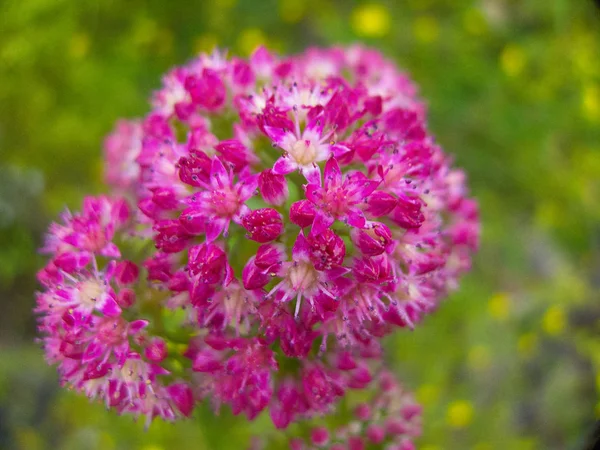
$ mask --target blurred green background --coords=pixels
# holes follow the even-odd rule
[[[246,56],[260,43],[280,52],[295,52],[311,45],[347,44],[359,41],[376,46],[410,72],[430,105],[430,125],[442,145],[468,173],[472,191],[480,203],[484,229],[482,248],[460,290],[415,332],[398,332],[386,345],[395,369],[425,407],[425,426],[419,449],[578,449],[600,412],[600,84],[600,12],[590,0],[419,0],[363,2],[324,0],[220,0],[208,1],[0,0],[0,449],[244,449],[252,433],[264,434],[271,428],[267,417],[249,426],[224,412],[217,419],[205,408],[189,422],[174,424],[154,423],[150,430],[58,388],[55,372],[46,366],[34,341],[36,325],[31,313],[36,287],[34,273],[44,262],[36,253],[45,227],[63,207],[77,208],[85,192],[101,192],[101,141],[118,117],[142,116],[148,109],[147,100],[168,68],[217,45]]]

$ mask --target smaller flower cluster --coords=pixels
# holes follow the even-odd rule
[[[145,331],[149,321],[127,318],[136,315],[128,314],[135,306],[136,294],[132,288],[138,282],[139,268],[132,262],[121,258],[121,252],[113,241],[116,233],[121,232],[129,220],[130,211],[125,201],[99,197],[86,197],[80,214],[73,215],[69,213],[63,215],[63,223],[52,225],[43,250],[54,256],[37,276],[45,291],[38,294],[36,312],[40,314],[39,329],[44,335],[42,340],[49,364],[57,364],[64,384],[84,393],[90,398],[102,400],[106,406],[120,411],[146,416],[148,423],[156,416],[169,420],[190,414],[193,407],[192,390],[184,383],[163,384],[157,377],[169,374],[159,363],[167,356],[166,342],[159,338],[149,339]]]
[[[317,425],[309,426],[306,438],[293,438],[290,442],[290,449],[295,450],[316,450],[320,449],[341,450],[363,450],[368,449],[405,450],[412,450],[416,448],[412,439],[419,437],[422,431],[421,418],[421,408],[415,401],[411,393],[407,392],[394,378],[390,372],[384,370],[377,374],[375,386],[371,390],[371,397],[368,402],[363,402],[355,406],[351,417],[346,424],[332,427],[325,425]]]

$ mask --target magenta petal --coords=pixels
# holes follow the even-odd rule
[[[328,280],[334,280],[350,272],[350,269],[345,267],[340,266],[331,269],[326,272]]]
[[[102,347],[98,344],[95,342],[90,342],[82,356],[82,362],[88,362],[93,360],[100,356],[102,352]]]
[[[228,221],[221,219],[216,219],[214,220],[208,220],[206,224],[206,228],[205,230],[207,242],[211,242],[218,238],[218,237],[228,225]]]
[[[311,235],[317,235],[322,233],[334,223],[335,219],[331,216],[327,214],[320,210],[316,212],[316,214],[312,226],[311,231]]]
[[[342,181],[342,174],[339,166],[336,159],[332,157],[326,163],[324,171],[324,186],[326,190],[331,189],[332,187],[340,185]]]
[[[313,166],[308,167],[310,168],[304,168],[302,169],[302,173],[308,182],[312,184],[319,185],[321,184],[321,172],[318,166],[316,164]]]
[[[321,173],[318,167],[311,167],[313,168],[303,170],[303,174],[308,182],[313,185],[320,186],[321,184]]]
[[[148,326],[149,322],[150,321],[144,320],[135,320],[129,324],[128,331],[129,334],[132,335],[137,334],[142,330]]]
[[[350,225],[357,228],[364,228],[365,226],[366,221],[362,211],[358,210],[359,209],[354,209],[349,212],[348,217],[348,221],[349,225]]]
[[[103,303],[98,309],[106,316],[110,317],[119,315],[121,313],[121,309],[116,302],[112,297],[107,297]]]
[[[222,368],[222,364],[211,354],[207,352],[200,352],[195,358],[193,363],[192,370],[198,372],[208,372],[208,373],[217,371]]]
[[[264,129],[265,132],[270,139],[278,145],[282,145],[281,144],[284,138],[288,133],[284,129],[270,126],[265,126]]]
[[[240,181],[237,186],[240,199],[244,201],[255,195],[255,192],[258,186],[258,174],[252,175],[245,178]]]
[[[292,250],[292,254],[294,259],[298,259],[304,257],[308,257],[310,248],[306,239],[301,231],[298,236]]]
[[[277,175],[284,175],[288,174],[292,172],[297,168],[297,164],[287,157],[281,156],[276,162],[273,167],[273,173]]]
[[[119,248],[113,243],[108,243],[99,253],[103,256],[114,258],[119,258],[121,255]]]
[[[194,399],[192,391],[189,386],[183,383],[179,383],[168,386],[166,389],[171,399],[178,409],[184,416],[189,417],[193,411],[194,405]]]
[[[215,157],[212,162],[210,175],[211,177],[211,183],[214,188],[221,188],[226,185],[230,184],[229,175],[226,170],[219,158]]]
[[[258,187],[265,202],[275,205],[280,206],[284,204],[289,194],[287,182],[283,175],[274,174],[271,169],[267,169],[260,174],[258,182]]]

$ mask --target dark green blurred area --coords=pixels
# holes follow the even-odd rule
[[[224,412],[217,418],[205,407],[191,421],[174,425],[156,422],[147,433],[127,417],[118,417],[81,397],[59,390],[54,370],[45,366],[40,350],[34,346],[35,322],[30,311],[34,302],[35,272],[44,262],[36,253],[46,226],[64,207],[77,208],[84,194],[102,192],[101,141],[118,118],[144,115],[148,108],[147,99],[170,67],[216,45],[247,56],[261,42],[279,52],[297,52],[310,45],[346,44],[361,41],[380,49],[412,73],[430,107],[430,125],[441,144],[469,174],[471,190],[480,202],[484,232],[481,250],[459,291],[415,332],[400,332],[386,343],[394,368],[425,406],[425,431],[418,448],[430,450],[579,449],[600,411],[600,110],[600,12],[592,1],[576,0],[420,0],[364,2],[318,0],[127,1],[1,0],[0,13],[0,449],[246,449],[250,435],[271,432],[266,416],[250,426]]]

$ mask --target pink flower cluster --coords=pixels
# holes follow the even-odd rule
[[[290,449],[295,450],[314,450],[326,448],[332,450],[364,450],[368,448],[384,448],[388,450],[416,450],[412,439],[419,436],[422,430],[421,421],[421,408],[415,401],[412,395],[401,386],[389,371],[382,371],[377,374],[369,401],[360,403],[353,407],[350,419],[342,426],[334,427],[320,424],[311,426],[306,438],[293,438],[290,443]]]
[[[49,263],[38,275],[45,290],[37,295],[40,329],[48,361],[58,365],[63,383],[122,412],[169,419],[190,415],[196,403],[207,398],[251,419],[267,409],[276,427],[331,412],[347,391],[369,386],[382,359],[381,338],[399,328],[413,328],[456,286],[458,276],[470,268],[470,256],[478,244],[479,226],[476,202],[466,196],[465,177],[435,143],[426,127],[425,109],[409,79],[375,51],[357,46],[348,48],[312,49],[293,57],[279,58],[260,47],[248,60],[225,57],[223,53],[204,54],[167,74],[152,100],[152,110],[144,119],[119,122],[105,144],[106,179],[113,192],[110,197],[86,197],[81,213],[63,215],[61,223],[51,225],[44,251],[52,255]],[[370,434],[378,436],[386,430],[372,426]]]

